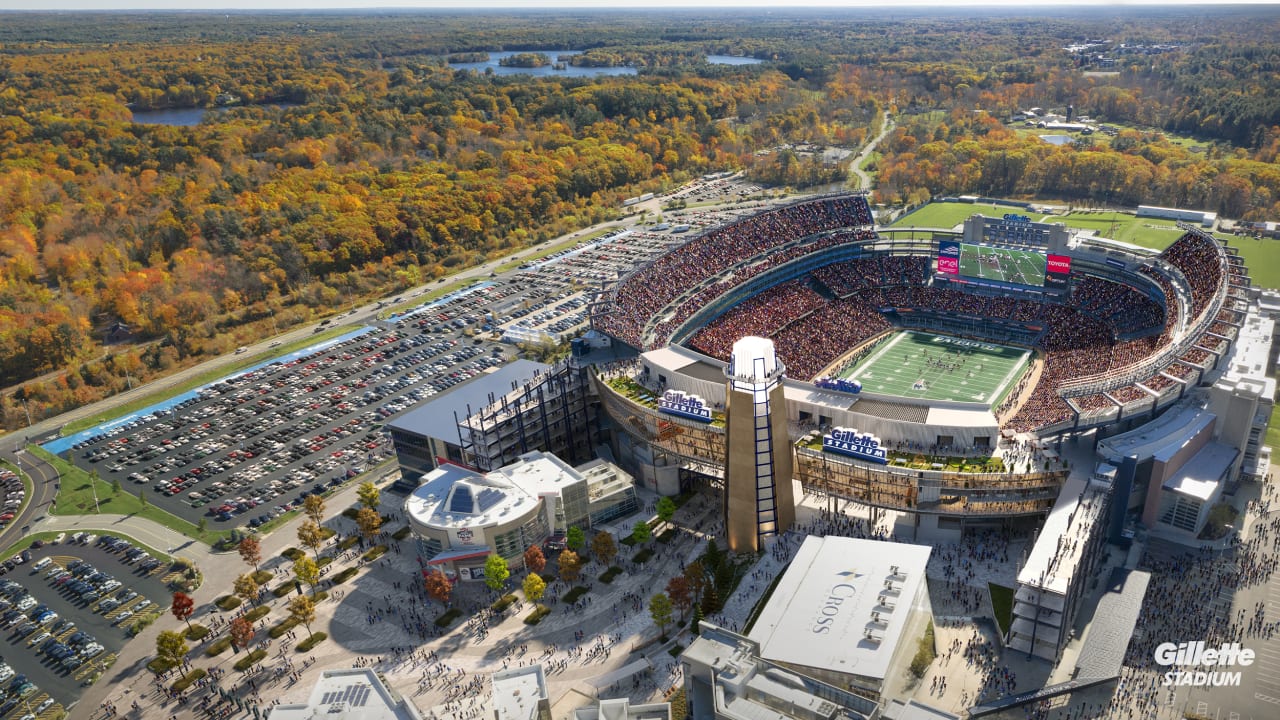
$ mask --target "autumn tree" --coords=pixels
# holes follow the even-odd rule
[[[510,575],[510,570],[505,559],[495,553],[488,556],[484,566],[484,576],[486,585],[491,589],[495,591],[501,591],[504,587],[506,581]]]
[[[247,648],[252,641],[255,634],[253,622],[242,616],[234,618],[230,623],[229,628],[229,635],[232,642],[236,649]]]
[[[262,558],[260,541],[256,538],[252,536],[245,536],[237,546],[237,550],[243,561],[252,566],[257,571]]]
[[[706,573],[701,560],[694,560],[686,565],[683,575],[687,582],[688,586],[693,598],[693,603],[699,603],[705,590],[707,583]]]
[[[523,582],[523,589],[526,599],[532,603],[536,603],[540,601],[544,594],[546,589],[546,584],[538,574],[534,573],[528,574]]]
[[[693,596],[687,579],[682,575],[676,575],[669,579],[666,589],[666,593],[673,605],[680,612],[680,622],[684,621],[686,613],[693,605]]]
[[[539,546],[535,544],[530,546],[523,554],[523,560],[526,570],[532,573],[541,573],[546,565],[546,559],[544,554]]]
[[[194,600],[188,595],[181,591],[173,592],[171,607],[171,612],[176,619],[187,622],[188,628],[191,628],[189,619],[194,612]]]
[[[182,632],[174,631],[161,631],[158,635],[156,641],[156,653],[161,660],[172,666],[177,666],[184,660],[190,649]]]
[[[377,536],[381,529],[382,522],[381,517],[376,510],[365,507],[357,511],[356,521],[361,535],[366,542],[371,542]]]
[[[430,597],[441,602],[447,608],[450,601],[453,585],[450,581],[446,573],[440,568],[436,568],[424,574],[424,586],[426,591]]]
[[[602,565],[609,566],[617,554],[617,545],[611,533],[603,530],[594,535],[591,542],[591,546],[592,552]]]
[[[380,504],[380,491],[376,484],[371,481],[367,481],[360,484],[357,489],[357,495],[361,504],[366,508],[376,511]]]
[[[305,515],[313,522],[319,526],[323,521],[326,510],[326,504],[324,498],[320,494],[312,493],[305,497],[303,503],[303,510]]]
[[[296,579],[310,586],[313,594],[320,578],[319,567],[315,561],[303,555],[298,558],[293,564],[292,568]]]
[[[558,560],[560,575],[561,579],[568,583],[572,583],[577,580],[581,572],[583,563],[581,559],[577,554],[570,550],[565,550],[559,554]]]
[[[314,520],[308,519],[299,525],[297,532],[297,536],[299,541],[303,546],[313,550],[313,554],[318,562],[319,556],[319,550],[323,545],[325,538],[322,528]]]
[[[258,598],[259,594],[260,588],[251,574],[244,574],[237,577],[233,584],[233,591],[236,596],[249,603],[253,603]]]
[[[288,604],[288,608],[291,619],[305,626],[309,637],[311,637],[310,624],[315,620],[317,615],[314,601],[312,597],[305,595],[299,595],[292,598]]]

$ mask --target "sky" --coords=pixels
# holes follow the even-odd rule
[[[451,9],[575,8],[596,9],[676,7],[685,8],[725,8],[748,7],[758,8],[837,7],[889,7],[883,0],[796,0],[790,3],[773,0],[445,0],[0,0],[0,10],[29,10],[52,11],[143,9],[156,10],[234,9],[239,10],[308,10],[402,8]],[[1052,0],[1034,4],[1038,9],[1048,5],[1123,5],[1136,6],[1197,4],[1204,5],[1241,4],[1276,5],[1280,9],[1280,0],[1236,0],[1229,2],[1217,0]],[[1028,7],[1028,0],[894,0],[891,6],[995,6]]]

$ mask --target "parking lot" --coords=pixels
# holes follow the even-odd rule
[[[0,581],[0,657],[0,715],[28,708],[36,714],[57,704],[67,706],[79,696],[84,678],[98,670],[98,662],[119,651],[127,640],[128,621],[146,612],[167,612],[170,594],[161,579],[169,567],[164,561],[149,565],[141,549],[125,545],[109,549],[106,538],[85,533],[78,544],[68,534],[61,543],[30,549],[29,560],[8,572]]]
[[[334,341],[206,386],[194,394],[123,422],[114,422],[59,442],[56,451],[80,467],[131,492],[144,492],[149,502],[196,525],[203,519],[212,527],[257,526],[301,504],[306,494],[331,491],[384,459],[392,451],[380,424],[426,399],[510,360],[515,351],[500,343],[575,336],[588,322],[588,292],[683,242],[708,225],[729,221],[749,209],[735,207],[725,210],[694,210],[672,215],[672,222],[619,229],[525,264],[514,271],[396,315]]]

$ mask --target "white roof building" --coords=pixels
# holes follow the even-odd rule
[[[810,537],[806,539],[748,636],[761,646],[761,658],[795,667],[805,673],[838,686],[880,694],[884,681],[897,671],[903,645],[912,648],[929,615],[925,571],[931,548],[927,546],[840,537]]]
[[[422,715],[411,703],[384,685],[372,668],[325,670],[314,686],[306,703],[276,705],[269,709],[267,717],[274,720],[423,720]]]

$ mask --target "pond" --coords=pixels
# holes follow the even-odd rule
[[[137,124],[150,124],[189,127],[199,125],[208,112],[222,113],[240,106],[227,106],[210,109],[204,108],[179,108],[148,110],[133,110],[133,122]],[[264,106],[277,108],[286,107],[296,107],[295,103],[265,103]]]
[[[567,56],[582,53],[578,50],[541,50],[537,52],[551,58],[552,64],[534,68],[526,67],[505,67],[500,64],[501,59],[532,51],[512,51],[490,52],[488,60],[483,62],[450,63],[449,66],[458,70],[473,70],[479,72],[490,70],[496,75],[532,75],[542,77],[550,76],[583,77],[630,75],[638,74],[635,67],[582,67],[567,65],[562,69],[557,69],[556,64],[560,55]]]
[[[721,55],[709,55],[705,57],[709,64],[734,65],[750,65],[759,64],[763,62],[762,60],[750,57]]]

